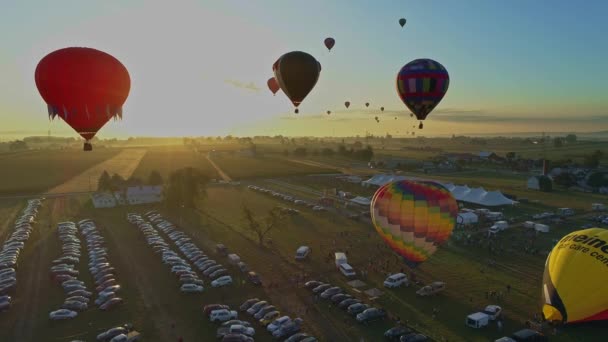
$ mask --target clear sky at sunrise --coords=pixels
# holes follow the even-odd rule
[[[398,97],[395,88],[396,73],[406,63],[417,58],[432,58],[443,64],[450,72],[450,88],[444,100],[428,118],[422,133],[428,135],[485,132],[559,131],[587,131],[608,130],[608,73],[605,65],[608,58],[608,1],[522,0],[411,1],[315,0],[298,1],[268,0],[84,1],[18,1],[0,0],[0,137],[39,134],[76,135],[62,120],[48,121],[46,107],[35,86],[34,70],[38,61],[53,50],[70,46],[87,46],[108,52],[118,58],[129,70],[132,82],[131,92],[124,109],[124,120],[108,123],[98,137],[149,135],[216,135],[239,134],[336,135],[375,133],[405,134],[415,123]],[[291,104],[282,92],[273,97],[266,87],[266,80],[272,76],[271,65],[282,53],[300,49],[315,56],[323,66],[319,82],[301,106],[301,115],[295,115]],[[322,41],[329,36],[336,38],[336,45],[329,54]],[[398,20],[401,16],[409,20],[404,28],[399,27]],[[353,103],[348,111],[342,105],[347,99]],[[382,115],[378,110],[381,105],[387,109]],[[365,110],[364,103],[370,101],[370,110]],[[372,119],[380,115],[379,125]]]

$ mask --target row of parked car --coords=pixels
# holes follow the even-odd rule
[[[285,194],[261,187],[253,185],[247,186],[251,190],[263,193],[269,194],[274,197],[279,198],[287,202],[302,206],[307,207],[315,211],[322,211],[326,210],[324,207],[315,203],[309,202],[305,200],[295,198],[289,194]],[[294,209],[285,208],[288,212],[296,214],[299,212]]]
[[[94,303],[102,310],[109,310],[123,303],[123,299],[116,294],[122,289],[117,280],[116,271],[107,258],[107,249],[104,238],[100,233],[95,223],[92,220],[86,219],[79,222],[79,227],[82,234],[85,238],[89,259],[88,267],[96,287],[97,297]]]
[[[121,326],[114,327],[106,330],[97,335],[96,340],[106,342],[133,342],[141,340],[141,334],[133,329],[133,325],[128,323]]]
[[[276,307],[267,301],[256,298],[251,298],[246,301],[239,307],[239,311],[250,315],[276,339],[283,339],[289,342],[313,342],[317,341],[315,338],[305,333],[300,332],[303,321],[301,318],[292,319],[291,317],[281,314]],[[222,322],[217,332],[217,337],[223,339],[223,341],[241,341],[245,342],[252,341],[255,330],[248,321],[238,320],[238,312],[235,310],[231,310],[229,306],[220,304],[208,304],[203,309],[204,314],[208,315],[210,322]]]
[[[64,302],[59,310],[52,311],[49,315],[50,320],[55,320],[68,319],[76,317],[78,313],[87,309],[92,293],[88,291],[84,281],[78,279],[79,273],[77,269],[80,261],[81,253],[81,242],[77,235],[78,230],[74,222],[62,222],[57,225],[58,236],[62,244],[62,254],[57,258],[53,260],[53,264],[50,269],[52,279],[61,285],[66,295]]]
[[[18,259],[19,255],[30,235],[33,229],[32,224],[37,214],[38,209],[41,204],[41,200],[37,199],[33,199],[28,201],[26,206],[20,216],[15,222],[14,229],[10,236],[4,243],[0,252],[0,311],[8,310],[11,306],[12,300],[9,293],[15,289],[17,285],[16,269],[18,264]]]

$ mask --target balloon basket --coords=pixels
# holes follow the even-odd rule
[[[83,147],[83,151],[92,151],[92,144],[87,142],[85,142]]]

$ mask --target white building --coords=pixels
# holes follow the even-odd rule
[[[108,192],[104,192],[100,193],[93,193],[91,196],[92,201],[95,208],[109,208],[116,207],[117,203],[116,199],[113,194],[112,194]]]
[[[163,187],[159,185],[160,186],[142,186],[128,187],[126,193],[126,202],[129,204],[137,204],[156,203],[162,201],[162,195]]]

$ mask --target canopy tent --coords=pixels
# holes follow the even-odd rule
[[[486,206],[491,206],[512,205],[518,202],[509,199],[499,191],[486,191],[483,187],[475,188],[471,188],[466,185],[455,185],[451,183],[438,182],[441,184],[448,190],[449,190],[457,201],[476,204]],[[379,187],[391,182],[405,180],[426,180],[415,177],[410,177],[385,174],[378,174],[361,183],[364,186],[377,186]]]
[[[475,213],[471,212],[460,212],[457,217],[457,222],[458,224],[463,225],[474,224],[478,222],[478,217]]]

